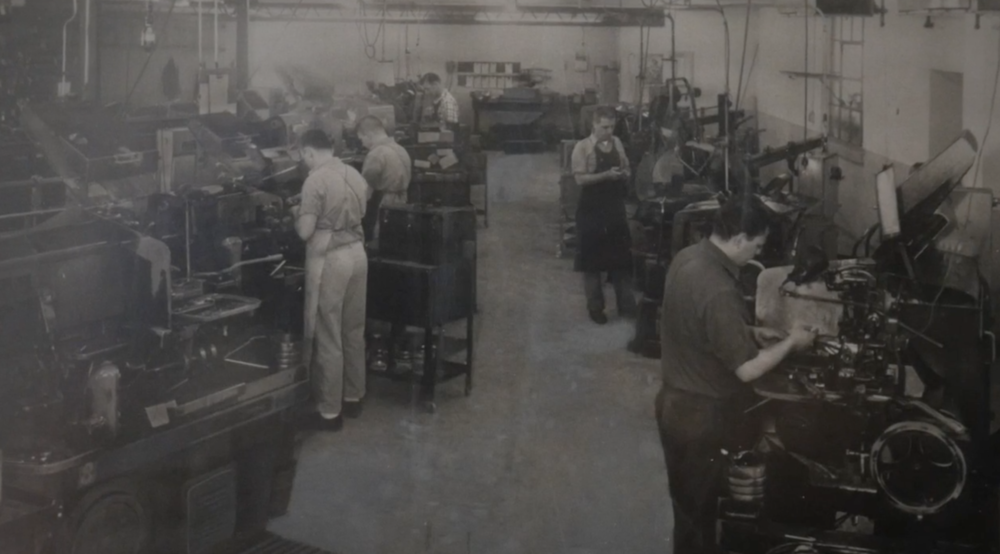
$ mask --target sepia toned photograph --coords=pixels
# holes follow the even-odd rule
[[[993,134],[1000,77],[1000,0],[0,0],[0,554],[1000,554],[1000,128]]]

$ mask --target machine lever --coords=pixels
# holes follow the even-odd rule
[[[281,254],[275,254],[266,257],[242,261],[239,262],[227,268],[214,272],[205,272],[194,274],[197,276],[204,277],[224,274],[229,273],[244,266],[257,264],[283,261],[285,257]]]

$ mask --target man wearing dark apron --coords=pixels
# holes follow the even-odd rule
[[[300,206],[292,209],[297,233],[306,242],[303,358],[313,386],[317,412],[310,423],[317,429],[335,431],[342,427],[341,410],[349,417],[359,416],[365,392],[365,342],[366,300],[368,265],[362,225],[368,195],[367,184],[359,173],[334,156],[332,141],[322,130],[310,130],[303,134],[300,143],[303,159],[311,170],[303,186]]]
[[[572,168],[577,184],[582,188],[576,215],[578,247],[574,270],[584,273],[584,282],[588,310],[591,320],[598,324],[607,324],[603,287],[603,274],[607,273],[614,286],[618,312],[620,316],[633,317],[636,309],[631,280],[631,239],[624,202],[626,196],[629,164],[620,140],[612,134],[616,119],[616,112],[610,107],[601,107],[594,111],[592,136],[577,143],[572,155]]]

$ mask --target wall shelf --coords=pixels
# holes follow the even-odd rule
[[[793,79],[798,78],[804,78],[819,79],[824,81],[829,80],[843,80],[841,76],[831,74],[808,72],[783,70],[779,72]]]

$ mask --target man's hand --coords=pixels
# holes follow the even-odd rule
[[[298,205],[294,205],[289,208],[289,213],[293,219],[297,219],[299,215],[301,207]]]
[[[789,335],[786,332],[775,329],[763,327],[751,327],[751,332],[756,343],[761,347],[765,347],[785,339]]]
[[[811,347],[814,343],[818,334],[815,329],[799,327],[796,328],[792,329],[788,336],[792,344],[793,349],[797,351],[802,351]]]
[[[765,375],[779,365],[792,352],[804,350],[812,345],[817,335],[816,330],[804,328],[793,328],[785,338],[759,351],[757,356],[741,365],[736,371],[737,377],[744,382],[751,382]]]

